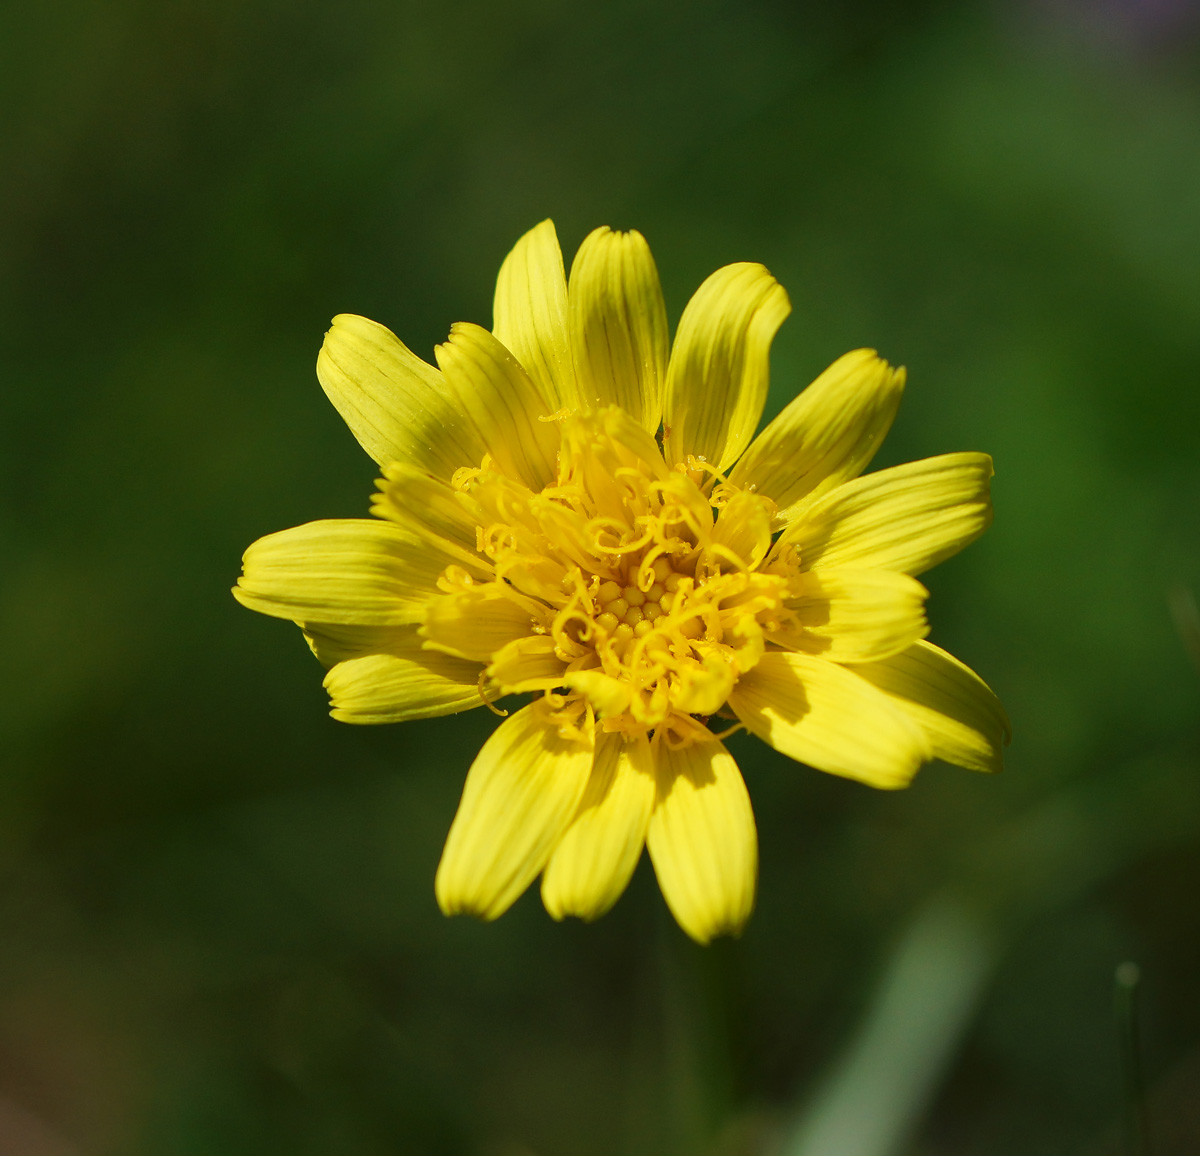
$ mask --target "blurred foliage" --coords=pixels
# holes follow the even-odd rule
[[[575,6],[536,0],[314,4],[263,0],[63,0],[0,7],[0,343],[0,606],[9,672],[0,704],[0,1151],[51,1154],[629,1156],[783,1151],[796,1115],[862,1018],[894,944],[928,897],[957,886],[1005,916],[987,986],[898,1153],[967,1156],[1115,1151],[1122,1114],[1111,974],[1126,957],[1142,966],[1145,1067],[1160,1154],[1200,1149],[1198,682],[1167,607],[1169,590],[1200,591],[1200,45],[1193,5],[1045,0],[1004,3],[666,0]],[[260,534],[318,517],[364,515],[374,471],[318,390],[312,365],[327,318],[346,310],[382,320],[425,357],[458,318],[488,323],[495,270],[518,234],[550,214],[569,252],[595,224],[641,228],[656,251],[673,320],[706,273],[731,259],[763,260],[790,290],[796,310],[775,344],[770,414],[844,350],[868,344],[909,368],[909,395],[879,465],[962,448],[995,454],[997,523],[981,542],[929,575],[934,638],[977,668],[1008,704],[1016,730],[1006,775],[988,780],[934,765],[904,794],[882,794],[800,768],[749,740],[734,740],[761,827],[760,908],[742,940],[698,950],[669,921],[645,861],[624,900],[598,925],[552,924],[532,892],[495,926],[440,917],[432,877],[469,760],[494,721],[484,713],[372,731],[333,724],[299,632],[240,610],[227,594],[243,548]]]

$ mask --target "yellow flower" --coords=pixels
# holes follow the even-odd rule
[[[552,222],[526,233],[501,266],[492,329],[457,323],[430,367],[380,324],[352,315],[335,317],[316,366],[324,390],[383,473],[369,519],[319,521],[264,537],[248,549],[236,596],[246,607],[299,623],[326,674],[335,719],[370,724],[452,714],[516,693],[535,697],[499,725],[472,764],[435,880],[441,909],[497,918],[538,877],[549,914],[596,919],[619,898],[646,844],[667,904],[685,931],[699,942],[742,929],[755,900],[758,842],[746,785],[716,730],[744,727],[786,755],[819,769],[883,788],[903,787],[934,756],[979,771],[999,770],[1008,725],[998,701],[974,672],[928,641],[919,574],[978,537],[990,522],[990,457],[972,452],[946,455],[861,476],[894,419],[905,377],[867,349],[843,355],[752,441],[767,393],[769,343],[791,308],[784,290],[761,264],[730,264],[706,279],[683,312],[672,349],[657,270],[642,235],[597,229],[582,244],[567,279]]]

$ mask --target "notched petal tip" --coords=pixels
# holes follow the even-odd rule
[[[448,340],[434,349],[437,359],[460,411],[467,413],[485,448],[505,473],[519,478],[532,488],[539,489],[553,480],[558,442],[557,428],[543,419],[551,413],[551,403],[513,355],[493,334],[475,324],[461,322],[453,324]]]
[[[690,455],[703,459],[724,471],[735,462],[750,442],[762,412],[769,384],[769,349],[777,331],[792,309],[787,293],[763,265],[745,262],[720,268],[703,283],[686,306],[678,328],[668,370],[664,406],[664,423],[670,433],[664,437],[664,455],[674,464],[685,463]]]
[[[627,741],[615,732],[599,738],[591,778],[578,812],[552,856],[543,875],[541,894],[547,912],[558,921],[570,915],[591,922],[609,911],[625,890],[640,857],[655,798],[655,779],[648,741],[644,738]]]
[[[381,465],[393,461],[404,461],[447,480],[464,461],[477,461],[483,452],[477,436],[456,406],[438,370],[415,355],[385,326],[354,314],[338,314],[326,334],[317,361],[317,376],[324,391],[366,452]]]
[[[858,476],[867,467],[891,427],[903,393],[905,370],[893,368],[872,349],[858,349],[843,355],[801,392],[755,439],[730,474],[730,480],[741,487],[751,486],[775,500],[779,507],[776,529],[797,520],[819,495]]]
[[[575,388],[567,323],[567,290],[563,259],[553,221],[546,219],[522,236],[502,264],[495,289],[493,331],[496,337],[517,359],[556,411],[566,405]]]
[[[824,492],[785,532],[777,544],[776,550],[798,549],[804,568],[815,570],[842,566],[897,571],[915,576],[946,559],[979,537],[991,523],[990,481],[993,471],[991,457],[985,453],[961,452],[923,459],[861,476]]]
[[[312,621],[371,626],[398,626],[418,620],[433,593],[443,561],[399,528],[374,519],[331,519],[309,523],[265,536],[247,548],[235,598],[245,606],[268,615],[298,622]]]
[[[541,872],[577,810],[587,784],[593,761],[593,744],[578,737],[564,737],[543,700],[538,700],[505,720],[488,739],[470,769],[435,878],[435,896],[445,914],[467,913],[489,921],[503,913]]]
[[[757,834],[749,796],[736,762],[723,745],[716,739],[673,750],[664,743],[656,744],[657,797],[647,834],[647,845],[664,898],[682,929],[698,943],[706,944],[720,935],[740,935],[754,908],[758,866]]]
[[[992,774],[1003,769],[1003,749],[1011,739],[1011,724],[1005,709],[989,686],[967,665],[929,641],[919,641],[903,652],[880,662],[856,667],[857,671],[881,690],[926,732],[936,758],[968,769]]]
[[[361,726],[436,717],[460,712],[484,705],[479,692],[479,665],[422,648],[415,626],[380,633],[376,650],[343,659],[329,669],[323,683],[331,702],[331,716],[338,721]]]
[[[666,314],[658,271],[645,238],[638,231],[616,232],[605,226],[591,232],[580,247],[571,267],[568,294],[569,323],[577,390],[572,405],[577,408],[598,408],[617,404],[652,434],[658,429],[662,411],[662,390],[667,368],[669,342]]]

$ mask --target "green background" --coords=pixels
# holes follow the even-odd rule
[[[1170,610],[1171,590],[1200,592],[1200,71],[1195,10],[1182,2],[998,3],[493,2],[68,0],[0,7],[0,616],[5,678],[0,704],[0,1150],[21,1156],[480,1153],[484,1156],[814,1156],[813,1120],[825,1120],[820,1156],[999,1156],[1120,1151],[1124,1088],[1113,1005],[1113,967],[1135,960],[1147,1103],[1158,1154],[1200,1150],[1200,758],[1197,673]],[[668,917],[646,861],[615,910],[596,925],[553,924],[533,891],[493,926],[439,915],[432,877],[469,760],[495,721],[487,712],[371,730],[335,724],[298,630],[240,609],[228,594],[243,548],[259,535],[315,518],[364,515],[375,471],[319,391],[312,365],[330,316],[346,310],[382,320],[425,358],[456,319],[489,323],[495,271],[516,237],[553,215],[568,255],[596,224],[642,230],[657,256],[672,322],[704,276],[729,260],[762,260],[788,288],[795,310],[774,344],[770,415],[844,350],[869,344],[909,370],[908,396],[878,466],[965,448],[994,454],[996,523],[980,542],[929,575],[933,639],[976,667],[1007,703],[1016,733],[1000,778],[933,764],[903,793],[880,793],[800,767],[744,737],[732,741],[755,803],[762,857],[759,909],[741,940],[697,949]]]

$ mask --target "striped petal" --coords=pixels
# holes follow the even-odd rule
[[[266,536],[251,545],[243,557],[243,574],[233,592],[238,601],[252,610],[300,622],[320,622],[374,626],[395,626],[420,621],[430,599],[437,596],[435,585],[438,576],[452,560],[400,528],[374,519],[317,521]]]
[[[684,310],[677,332],[667,377],[664,420],[664,454],[670,464],[685,463],[691,454],[725,471],[749,444],[761,415],[769,383],[769,351],[774,335],[792,308],[785,291],[762,265],[739,262],[716,271],[699,288]]]
[[[588,783],[593,760],[592,741],[562,737],[545,700],[537,700],[501,723],[481,749],[468,774],[460,804],[451,827],[435,879],[435,895],[444,914],[468,913],[490,921],[503,913],[543,869],[577,810]]]
[[[934,756],[932,747],[922,728],[876,686],[844,667],[814,656],[787,652],[769,652],[739,680],[729,698],[730,707],[749,730],[782,753],[822,771],[853,778],[878,788],[899,788],[907,785],[921,764]]]
[[[535,628],[546,626],[547,609],[539,603],[522,595],[501,583],[491,583],[433,597],[425,612],[421,633],[429,646],[471,661],[487,662],[510,642],[531,637]]]
[[[674,917],[687,934],[702,944],[721,934],[738,935],[753,910],[757,876],[757,834],[749,796],[736,762],[721,742],[712,739],[674,750],[661,741],[655,747],[657,798],[647,833],[647,845],[661,890]]]
[[[563,673],[567,665],[556,653],[557,646],[552,636],[541,634],[527,634],[505,644],[495,652],[486,671],[488,679],[500,688],[504,694],[510,694],[552,689],[563,685]]]
[[[414,626],[397,630],[385,650],[347,659],[334,665],[325,676],[324,687],[331,697],[331,717],[343,722],[362,724],[390,723],[452,714],[483,705],[479,687],[480,665],[424,648]]]
[[[819,656],[838,663],[868,662],[899,653],[929,633],[923,606],[929,592],[914,578],[891,571],[833,568],[804,573],[797,579],[798,595],[786,603],[793,612],[797,628],[772,633],[772,641],[790,649]]]
[[[561,251],[553,222],[546,219],[521,238],[503,263],[498,277],[495,294],[493,331],[496,337],[518,360],[555,411],[570,404],[575,395],[575,389],[567,319],[567,288]]]
[[[993,473],[991,456],[979,453],[956,453],[925,459],[881,471],[850,481],[822,496],[782,536],[775,550],[796,547],[804,569],[847,567],[893,570],[916,575],[949,557],[980,536],[991,522],[990,479]]]
[[[971,770],[994,772],[1003,769],[1002,747],[1008,743],[1011,733],[1007,716],[997,697],[969,667],[931,643],[920,641],[905,651],[883,661],[855,667],[856,672],[879,688],[926,732],[936,758]]]
[[[579,810],[550,859],[543,877],[541,892],[546,909],[555,920],[570,915],[593,921],[608,911],[625,890],[640,857],[655,800],[656,784],[649,744],[644,737],[627,743],[621,735],[613,733],[599,737],[592,773]]]
[[[317,376],[327,395],[367,453],[380,464],[403,461],[444,479],[449,479],[457,468],[480,463],[484,447],[475,428],[458,406],[439,371],[414,355],[385,327],[362,317],[345,314],[335,317],[317,359]]]
[[[328,668],[346,660],[389,650],[396,643],[403,645],[404,639],[416,630],[415,624],[393,627],[386,627],[306,622],[301,624],[304,637],[314,655],[322,665]]]
[[[473,564],[491,565],[478,556],[476,528],[480,519],[471,515],[476,512],[469,497],[446,482],[408,464],[397,462],[384,466],[383,477],[376,482],[379,492],[373,495],[371,511],[375,516],[392,521],[416,533],[453,544],[470,555]]]
[[[477,552],[477,521],[468,514],[470,500],[447,483],[404,463],[390,463],[384,470],[384,478],[376,482],[380,492],[373,495],[371,513],[398,526],[406,533],[424,542],[441,556],[453,560],[476,579],[488,580],[494,577],[494,565]]]
[[[841,356],[778,415],[754,441],[730,473],[730,482],[772,498],[779,507],[775,528],[791,523],[822,493],[859,475],[868,465],[890,428],[901,400],[905,380],[904,369],[893,369],[871,349],[861,349]]]
[[[480,433],[484,446],[501,470],[538,491],[554,479],[559,435],[555,423],[545,420],[553,411],[550,403],[504,346],[487,330],[469,323],[454,323],[448,341],[434,350],[450,388],[462,410],[469,414]]]
[[[711,533],[709,549],[702,564],[716,564],[729,571],[730,553],[735,561],[735,568],[754,571],[766,556],[771,546],[771,520],[769,505],[752,492],[742,491],[735,494],[721,510]]]
[[[605,227],[594,230],[581,245],[571,268],[568,299],[569,322],[577,385],[574,408],[596,409],[616,404],[651,434],[658,431],[662,410],[662,392],[666,371],[669,345],[666,314],[658,272],[644,237],[636,231],[621,234]]]

